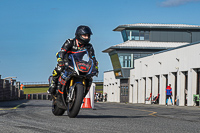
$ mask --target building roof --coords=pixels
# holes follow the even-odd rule
[[[200,44],[200,41],[192,43],[185,44],[187,45],[182,45],[178,47],[171,48],[164,50],[158,52],[152,53],[152,55],[155,54],[153,55],[158,54],[170,51],[182,48],[194,45]],[[144,56],[140,58],[146,57]],[[148,56],[149,56],[149,55],[148,54]]]
[[[109,48],[101,52],[103,52],[108,53],[115,49],[164,49],[173,48],[181,46],[188,44],[188,42],[157,42],[141,41],[136,41],[132,40],[130,41],[130,40],[123,43],[112,46]]]
[[[154,29],[199,29],[200,31],[200,26],[196,25],[192,25],[180,24],[158,24],[142,23],[138,23],[136,24],[132,24],[120,25],[112,31],[121,31],[127,28],[129,29],[134,28],[139,28],[143,29],[141,28]]]
[[[149,56],[158,54],[170,51],[182,48],[194,45],[200,44],[200,41],[192,43],[191,43],[184,45],[179,46],[177,47],[171,48],[164,50],[152,53],[149,55],[144,56],[140,57],[139,57],[136,59],[143,58]]]

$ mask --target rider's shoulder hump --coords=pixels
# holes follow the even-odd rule
[[[90,43],[88,43],[88,46],[92,47],[92,44]]]
[[[65,44],[69,44],[72,43],[73,39],[67,39],[65,42]]]

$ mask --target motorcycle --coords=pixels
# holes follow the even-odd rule
[[[63,71],[58,79],[58,83],[55,95],[52,95],[52,113],[57,116],[63,115],[67,109],[68,116],[71,118],[75,118],[78,114],[80,110],[80,108],[84,98],[89,90],[85,87],[88,85],[87,81],[93,77],[98,75],[98,70],[94,67],[96,67],[94,61],[90,58],[87,50],[85,49],[86,50],[81,50],[74,52],[69,51],[68,54],[68,59],[69,61],[67,66],[64,71]]]

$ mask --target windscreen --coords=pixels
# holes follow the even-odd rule
[[[93,61],[89,58],[88,51],[86,50],[79,50],[81,51],[74,52],[69,56],[73,57],[71,58],[73,62],[73,64],[77,64],[74,66],[75,71],[79,71],[79,74],[83,75],[82,74],[86,75],[85,74],[87,73],[90,74],[92,69],[91,69],[93,65]]]
[[[89,62],[89,56],[87,51],[85,50],[83,51],[79,51],[73,54],[74,60],[77,62],[84,61],[85,62]]]

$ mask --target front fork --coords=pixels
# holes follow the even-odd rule
[[[74,78],[71,78],[71,80],[70,80],[69,92],[67,92],[67,102],[71,102],[73,99],[72,99],[74,94],[74,88],[75,88],[75,84],[74,84]],[[86,83],[85,83],[85,78],[83,78],[82,83],[85,86]],[[84,89],[84,92],[85,92],[85,89]],[[85,87],[84,87],[85,88]]]
[[[69,88],[73,86],[74,82],[74,76],[72,79],[71,77],[70,84]],[[82,84],[85,86],[85,78],[83,78]]]

